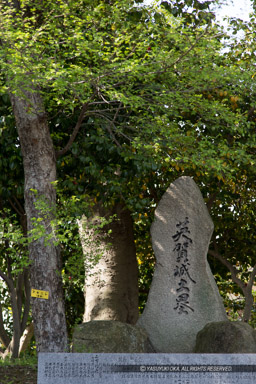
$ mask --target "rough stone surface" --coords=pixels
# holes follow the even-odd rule
[[[227,320],[226,313],[213,276],[207,261],[207,254],[210,240],[213,230],[213,224],[200,191],[191,177],[182,177],[172,183],[162,198],[155,212],[155,220],[151,228],[152,241],[156,259],[156,265],[146,307],[137,324],[141,326],[146,330],[153,345],[157,352],[184,353],[194,352],[197,333],[209,322]]]
[[[256,353],[256,332],[251,326],[246,323],[242,322],[235,322],[224,321],[220,322],[213,322],[206,325],[198,334],[196,339],[196,343],[195,352],[198,353]]]
[[[154,350],[145,331],[139,327],[116,321],[103,321],[92,321],[78,325],[75,328],[73,336],[73,352],[106,353],[152,353]]]

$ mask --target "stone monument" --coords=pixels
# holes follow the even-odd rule
[[[70,353],[39,353],[38,366],[38,384],[121,384],[176,384],[180,383],[185,384],[255,384],[256,380],[256,354],[180,354],[122,353]]]
[[[214,227],[200,191],[191,177],[181,177],[171,184],[163,196],[155,212],[155,219],[151,228],[151,232],[153,247],[156,258],[156,264],[153,279],[145,309],[137,324],[146,330],[153,346],[157,352],[170,353],[190,353],[194,351],[197,333],[209,322],[227,320],[226,313],[213,276],[207,260],[207,255],[209,244]]]

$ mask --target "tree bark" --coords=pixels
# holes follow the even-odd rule
[[[24,331],[22,336],[20,340],[19,355],[23,352],[25,352],[28,347],[31,340],[34,334],[34,326],[33,321]]]
[[[30,91],[24,91],[24,95],[23,99],[10,92],[10,97],[14,113],[22,151],[25,179],[24,194],[28,228],[28,234],[33,228],[33,218],[43,217],[42,224],[47,235],[52,233],[51,223],[56,205],[56,193],[53,183],[56,179],[56,166],[55,153],[50,134],[46,115],[39,91],[34,90],[32,86]],[[38,352],[62,352],[67,351],[67,334],[61,276],[61,263],[59,250],[52,241],[46,243],[44,236],[30,243],[29,248],[29,252],[31,263],[31,288],[47,291],[49,292],[49,299],[32,298],[32,313],[34,321],[35,336]],[[41,197],[48,205],[50,213],[45,215],[36,208],[37,199]]]
[[[245,297],[245,305],[243,313],[243,321],[248,323],[251,317],[251,312],[253,308],[254,302],[254,298],[252,292],[255,280],[256,272],[256,264],[255,264],[251,272],[249,280],[247,284],[244,288],[243,292]]]
[[[17,297],[17,292],[11,271],[11,261],[9,257],[7,257],[7,268],[8,270],[7,275],[0,270],[0,275],[7,285],[10,297],[12,313],[13,317],[13,334],[12,338],[6,346],[6,339],[7,333],[4,337],[5,330],[3,324],[2,313],[1,315],[0,328],[4,345],[5,345],[6,349],[2,356],[4,358],[9,355],[13,358],[17,358],[18,356],[20,336],[21,336],[21,330],[20,315],[18,303],[19,299]]]
[[[244,322],[248,323],[251,317],[251,312],[253,308],[254,302],[254,298],[251,291],[246,291],[245,293],[244,291],[245,299],[245,306],[243,312],[243,319],[242,317],[243,322]]]
[[[95,208],[93,217],[89,220],[85,218],[79,222],[79,226],[85,260],[86,271],[85,282],[85,303],[84,322],[95,320],[115,320],[132,324],[136,324],[138,317],[138,275],[136,255],[133,234],[133,223],[129,211],[121,204],[117,204],[111,211],[107,211],[99,205]],[[99,217],[103,217],[107,218],[113,215],[117,216],[101,230],[89,229],[88,225],[97,223]],[[99,254],[100,256],[99,262],[95,263],[95,259]]]
[[[0,301],[0,340],[4,347],[5,348],[7,348],[11,341],[4,327],[4,324],[2,312],[2,306]]]
[[[20,315],[18,305],[18,301],[16,295],[16,290],[14,286],[12,279],[10,284],[9,289],[11,300],[11,306],[13,314],[13,336],[11,342],[8,347],[6,353],[7,354],[11,354],[12,358],[18,358],[19,350],[19,345],[21,334],[20,319]]]

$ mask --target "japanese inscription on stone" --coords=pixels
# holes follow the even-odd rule
[[[209,322],[227,320],[225,309],[207,259],[209,245],[214,226],[199,188],[191,177],[183,176],[173,182],[162,197],[156,208],[153,222],[151,228],[152,244],[156,260],[154,273],[145,309],[139,319],[137,324],[145,329],[154,348],[157,352],[168,353],[189,353],[194,351],[197,333]]]
[[[146,381],[149,384],[227,384],[254,384],[256,381],[256,354],[217,354],[213,355],[209,354],[94,354],[90,353],[86,354],[78,353],[39,353],[38,370],[38,384],[103,384],[145,384]]]
[[[177,231],[172,237],[174,241],[175,245],[173,252],[175,253],[176,261],[176,266],[174,272],[174,277],[178,278],[178,286],[176,290],[177,294],[176,303],[176,306],[173,308],[178,311],[178,314],[188,314],[188,310],[194,312],[194,309],[190,305],[189,301],[190,293],[189,283],[197,284],[196,282],[191,276],[189,269],[190,264],[189,257],[189,247],[193,242],[190,236],[189,223],[188,217],[186,217],[184,221],[177,224],[176,223]]]

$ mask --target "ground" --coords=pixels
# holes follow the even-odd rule
[[[0,384],[37,384],[37,369],[33,366],[34,367],[30,366],[23,365],[25,366],[11,365],[8,365],[4,366],[0,366]]]

